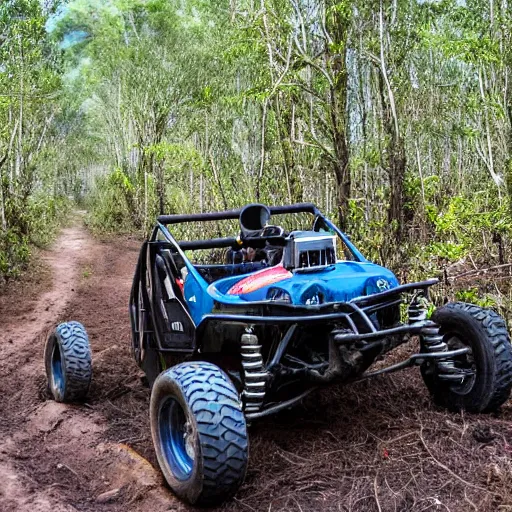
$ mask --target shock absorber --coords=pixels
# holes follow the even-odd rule
[[[416,293],[413,297],[409,306],[408,309],[409,324],[413,325],[418,323],[423,322],[427,319],[427,314],[428,302],[424,294],[420,293]]]
[[[448,347],[440,333],[440,329],[439,325],[432,321],[428,321],[425,326],[421,329],[420,336],[420,343],[425,353],[444,352],[448,351]],[[418,294],[414,296],[408,309],[409,323],[412,325],[425,322],[427,318],[427,301],[425,297]],[[455,369],[453,361],[447,360],[436,360],[435,363],[439,372],[444,373],[452,373]]]
[[[265,395],[265,388],[268,375],[265,369],[261,352],[261,345],[259,345],[257,336],[249,329],[241,336],[241,347],[242,365],[244,373],[244,388],[243,395],[245,408],[245,412],[258,412],[262,405]]]

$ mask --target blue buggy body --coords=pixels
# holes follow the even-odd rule
[[[281,292],[283,297],[289,298],[289,304],[298,305],[312,305],[317,297],[323,297],[322,303],[326,304],[342,302],[346,302],[355,298],[373,294],[394,288],[399,284],[397,278],[390,270],[370,262],[341,261],[315,272],[295,272],[285,279],[276,283],[269,284],[251,292],[236,295],[227,293],[235,284],[245,279],[245,274],[227,277],[210,284],[194,269],[190,262],[188,267],[190,271],[184,286],[184,298],[189,307],[191,315],[196,325],[200,324],[204,317],[212,312],[215,302],[220,306],[233,307],[239,306],[246,307],[249,303],[266,301],[271,302],[269,296],[276,295],[276,292]]]

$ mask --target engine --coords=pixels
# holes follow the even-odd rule
[[[287,238],[283,253],[283,264],[286,269],[296,269],[317,267],[331,265],[336,263],[336,249],[335,236],[324,233],[312,231],[293,231]]]
[[[271,215],[270,209],[266,206],[261,204],[251,204],[244,207],[240,213],[239,220],[242,240],[249,241],[259,237],[267,238],[267,243],[264,249],[265,259],[270,266],[278,265],[282,261],[284,267],[289,270],[296,269],[323,267],[336,263],[336,237],[325,232],[309,231],[292,231],[285,239],[284,248],[282,245],[282,237],[284,237],[284,228],[267,224]],[[271,237],[280,237],[281,241],[278,245],[272,245]]]

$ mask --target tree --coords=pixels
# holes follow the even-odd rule
[[[14,0],[0,5],[0,113],[0,203],[0,275],[15,275],[19,270],[19,264],[24,262],[28,255],[27,240],[41,240],[49,227],[55,210],[55,201],[60,193],[58,170],[45,165],[44,155],[50,161],[53,143],[59,136],[54,130],[54,121],[59,109],[56,99],[59,87],[58,58],[47,38],[45,27],[46,17],[38,0]],[[46,200],[39,201],[38,194],[47,196]]]

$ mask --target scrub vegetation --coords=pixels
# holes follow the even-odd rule
[[[338,221],[368,258],[392,268],[405,280],[440,274],[449,288],[460,281],[459,298],[497,306],[508,314],[512,216],[512,10],[506,0],[372,1],[348,0],[71,0],[7,0],[0,5],[0,274],[3,279],[17,275],[29,256],[31,246],[47,242],[73,200],[88,210],[87,223],[94,232],[145,232],[159,213],[203,211],[237,207],[253,200],[269,204],[312,201]]]

